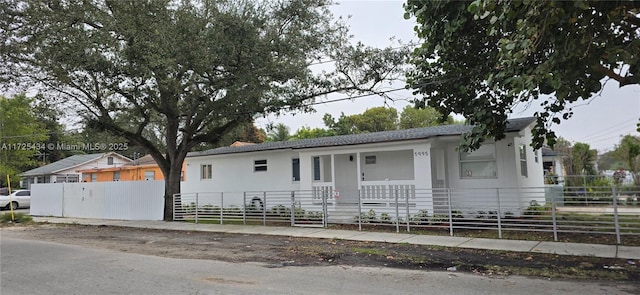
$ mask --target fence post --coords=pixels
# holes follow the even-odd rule
[[[291,215],[290,219],[291,223],[291,226],[294,226],[295,224],[295,191],[291,191]]]
[[[246,192],[243,192],[243,224],[246,225],[246,215],[247,207],[246,196]]]
[[[396,232],[399,233],[399,220],[400,219],[399,212],[399,205],[398,201],[399,197],[398,192],[398,188],[394,189],[395,198],[396,220]]]
[[[558,230],[557,225],[556,206],[555,194],[552,190],[551,193],[551,198],[552,206],[551,208],[553,229],[554,241],[557,242],[558,240]]]
[[[178,194],[174,194],[172,195],[173,199],[172,198],[173,206],[173,218],[172,218],[175,222],[176,218],[176,195]],[[63,186],[63,199],[64,197],[64,184]],[[63,203],[62,210],[64,210],[64,201]],[[62,214],[62,217],[64,217],[64,214]]]
[[[199,198],[199,193],[196,193],[195,211],[195,222],[197,225],[198,221],[198,214]]]
[[[362,231],[362,208],[361,189],[358,189],[358,230],[361,231]]]
[[[410,232],[410,219],[409,200],[409,196],[410,190],[408,189],[406,189],[405,194],[405,198],[406,214],[406,218],[407,232]]]
[[[449,223],[450,231],[450,236],[452,236],[454,235],[453,228],[452,207],[451,202],[451,189],[449,188],[447,188],[448,206]]]
[[[614,218],[615,230],[616,238],[616,242],[619,246],[621,243],[621,238],[619,221],[618,202],[618,198],[617,187],[614,185],[612,188],[613,196],[613,200]]]
[[[497,210],[496,215],[497,213],[498,230],[499,238],[502,239],[502,235],[501,218],[501,213],[500,194],[500,189],[498,188],[496,188],[497,206]]]
[[[224,219],[223,217],[224,213],[224,194],[222,191],[220,194],[221,201],[220,202],[220,223],[222,226]]]
[[[328,227],[328,215],[327,217],[328,211],[328,203],[327,205],[328,195],[328,194],[333,192],[329,191],[329,193],[326,188],[322,188],[321,191],[322,202],[323,220],[323,227]]]
[[[587,189],[586,184],[586,175],[582,174],[583,182],[583,189],[585,201],[585,205],[588,206],[589,204]]]
[[[267,200],[267,196],[266,192],[267,191],[263,192],[263,225],[266,226],[266,214]]]

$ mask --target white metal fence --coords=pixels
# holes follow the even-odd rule
[[[81,218],[115,219],[128,220],[162,220],[164,204],[164,181],[128,181],[126,182],[92,182],[70,183],[53,183],[33,184],[31,188],[31,203],[30,214],[37,216],[74,217]]]
[[[305,224],[322,225],[345,223],[356,225],[361,230],[371,226],[390,226],[397,231],[448,230],[451,236],[460,231],[477,230],[496,230],[500,238],[507,231],[544,232],[552,233],[555,241],[564,233],[574,233],[614,235],[618,244],[625,235],[640,235],[640,190],[630,188],[598,187],[585,191],[559,186],[532,188],[508,188],[446,189],[419,190],[412,187],[381,187],[371,191],[347,191],[318,193],[314,191],[210,193],[181,194],[174,196],[174,219],[196,222],[258,224],[276,223],[295,225]],[[357,201],[349,203],[341,202],[342,198]]]

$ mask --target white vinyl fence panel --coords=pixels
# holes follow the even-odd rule
[[[122,182],[65,183],[43,184],[33,184],[31,198],[31,215],[86,218],[132,220],[162,220],[164,205],[164,181],[124,181]]]
[[[38,183],[36,184],[32,184],[31,189],[31,195],[30,214],[36,216],[52,216],[59,217],[63,216],[63,205],[64,183]]]

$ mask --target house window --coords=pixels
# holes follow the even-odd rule
[[[497,178],[496,159],[495,144],[484,144],[478,149],[472,152],[462,152],[459,154],[460,168],[460,178]]]
[[[144,176],[145,176],[145,180],[155,180],[155,171],[145,171]]]
[[[256,172],[267,171],[267,160],[257,160],[253,161],[253,172]]]
[[[92,182],[96,182],[97,180],[97,173],[91,173],[90,176],[90,181]]]
[[[212,179],[212,164],[202,164],[201,167],[201,179]]]
[[[528,177],[527,163],[526,154],[526,147],[524,144],[520,144],[522,145],[519,145],[519,152],[520,164],[521,176]]]
[[[320,166],[320,157],[313,157],[313,180],[315,181],[319,181],[321,178],[321,176],[320,171],[321,173]]]
[[[376,164],[376,156],[365,156],[365,164]]]
[[[113,174],[113,181],[120,181],[120,171],[114,171]]]
[[[254,172],[267,171],[267,160],[255,160],[254,163]]]
[[[108,157],[107,159],[107,163],[108,165],[112,165],[114,164],[113,157]]]
[[[292,160],[292,180],[295,181],[300,181],[300,163],[299,158],[295,158],[293,159]]]

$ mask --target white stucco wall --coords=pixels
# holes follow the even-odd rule
[[[527,128],[519,133],[508,133],[505,139],[496,142],[486,141],[490,144],[495,144],[496,162],[497,177],[475,178],[467,178],[461,177],[459,154],[456,150],[458,142],[450,142],[446,144],[446,159],[448,171],[447,175],[448,181],[448,186],[452,188],[507,188],[530,187],[544,187],[544,178],[541,153],[539,150],[534,151],[530,145],[532,136],[530,128]],[[522,176],[521,169],[519,151],[519,145],[525,145],[527,165],[527,176]]]
[[[274,190],[311,190],[314,182],[333,182],[344,190],[357,190],[364,171],[364,181],[404,180],[415,181],[418,188],[430,188],[431,184],[429,144],[424,141],[384,144],[377,144],[296,150],[283,150],[195,157],[185,159],[187,179],[182,185],[182,193],[209,192],[232,192]],[[320,181],[313,181],[313,159],[320,155],[322,166]],[[292,165],[290,161],[294,158],[300,158],[300,181],[292,181]],[[212,180],[200,180],[201,164],[212,164]],[[268,170],[264,172],[253,172],[254,160],[267,160]],[[376,164],[365,164],[365,156],[376,156]],[[332,162],[336,169],[332,176]],[[358,165],[362,171],[358,174]]]
[[[531,129],[527,128],[521,132],[518,136],[514,138],[514,151],[516,154],[516,164],[518,187],[540,187],[544,186],[544,179],[543,162],[541,150],[535,150],[531,147],[532,137]],[[521,169],[519,153],[519,146],[524,145],[526,151],[527,171],[527,177],[523,176]]]
[[[283,151],[253,152],[252,153],[217,155],[213,156],[191,157],[185,159],[187,179],[182,185],[182,193],[206,192],[233,192],[275,190],[284,191],[300,189],[300,182],[293,180],[292,159],[298,157],[296,152],[288,150]],[[201,179],[200,167],[204,164],[212,164],[212,179]],[[267,160],[267,171],[254,171],[254,160]],[[303,170],[301,163],[301,175]]]
[[[446,154],[448,166],[448,171],[447,175],[449,187],[454,188],[484,188],[507,187],[513,187],[517,182],[515,172],[515,153],[513,147],[513,136],[508,136],[507,138],[496,143],[490,142],[486,142],[495,144],[496,166],[497,173],[496,177],[465,178],[461,177],[460,167],[459,152],[457,151],[458,143],[446,143]]]

